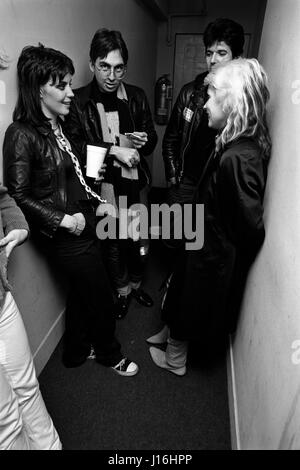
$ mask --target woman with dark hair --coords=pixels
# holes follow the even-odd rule
[[[154,347],[150,347],[151,356],[155,364],[178,375],[184,375],[186,371],[186,364],[188,341],[193,339],[216,347],[225,340],[228,332],[233,327],[232,316],[238,312],[248,270],[264,240],[265,233],[263,219],[263,201],[271,144],[266,121],[266,104],[269,98],[266,74],[256,59],[236,59],[214,67],[205,80],[208,87],[208,100],[204,107],[208,115],[208,125],[217,130],[216,147],[209,159],[198,184],[197,203],[204,203],[204,247],[200,250],[184,251],[172,276],[163,307],[163,318],[166,324],[162,331],[147,340],[153,344],[168,342],[166,352]]]
[[[43,245],[48,248],[69,281],[70,286],[65,315],[65,328],[63,362],[66,367],[77,367],[84,363],[93,347],[95,353],[96,361],[111,368],[120,375],[131,376],[138,372],[138,366],[120,353],[120,344],[114,338],[115,322],[112,312],[113,308],[113,298],[102,260],[99,242],[96,236],[96,208],[103,200],[86,182],[81,171],[82,155],[76,151],[75,145],[63,134],[61,117],[68,115],[73,94],[71,85],[74,68],[72,60],[59,51],[41,46],[28,46],[22,50],[17,66],[18,74],[19,96],[13,117],[14,121],[6,131],[4,143],[4,172],[9,191],[25,214],[31,228],[33,235],[37,234]]]

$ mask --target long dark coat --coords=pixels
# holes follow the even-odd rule
[[[240,304],[248,270],[264,240],[265,233],[263,219],[263,199],[266,181],[268,159],[263,157],[260,149],[255,140],[248,138],[240,138],[227,146],[222,152],[211,157],[198,189],[197,202],[204,203],[204,245],[201,250],[185,251],[179,257],[165,301],[162,316],[171,329],[171,337],[183,340],[206,338],[213,338],[228,332],[233,326]]]

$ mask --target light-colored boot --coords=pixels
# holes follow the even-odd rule
[[[180,341],[169,338],[167,347],[166,352],[154,347],[150,347],[149,350],[152,359],[157,366],[165,369],[179,376],[185,375],[186,371],[186,364],[188,344],[187,341]]]
[[[146,339],[147,342],[151,344],[161,344],[167,342],[167,341],[169,337],[169,329],[167,325],[165,325],[158,333]]]

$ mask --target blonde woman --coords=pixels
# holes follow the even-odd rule
[[[188,341],[195,340],[202,345],[211,345],[213,349],[226,341],[228,330],[233,327],[239,307],[248,270],[264,240],[263,201],[271,144],[266,121],[266,106],[269,96],[266,74],[256,59],[236,59],[225,64],[221,64],[213,68],[206,79],[209,98],[205,105],[210,127],[217,130],[216,147],[205,168],[198,185],[197,202],[205,205],[204,228],[205,237],[203,249],[196,251],[184,251],[173,274],[163,307],[163,319],[166,325],[162,331],[148,339],[149,343],[156,344],[168,341],[166,352],[154,347],[150,347],[150,354],[156,365],[179,375],[184,375],[186,371],[186,364]]]

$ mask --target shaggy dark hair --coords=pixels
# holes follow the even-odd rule
[[[127,65],[128,59],[128,50],[120,32],[106,29],[107,28],[103,28],[96,31],[92,40],[90,47],[90,58],[93,65],[97,58],[103,59],[111,52],[115,50],[119,50],[122,57],[125,65]]]
[[[40,45],[38,46],[26,46],[22,51],[17,64],[18,88],[18,100],[13,115],[13,121],[17,120],[30,122],[36,126],[48,120],[42,111],[40,96],[40,88],[50,80],[55,84],[57,80],[61,81],[67,73],[74,75],[75,70],[72,60],[60,51]]]
[[[219,18],[213,22],[209,23],[205,30],[203,39],[204,43],[206,49],[211,46],[216,42],[225,42],[230,48],[234,59],[242,55],[245,40],[244,35],[244,31],[243,27],[239,24],[232,20],[223,18]]]

